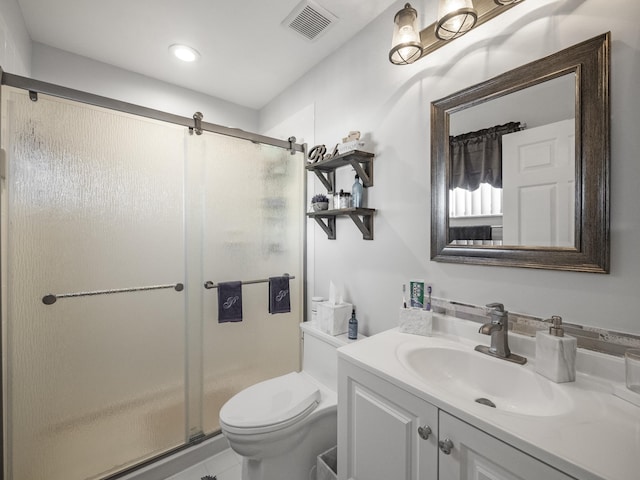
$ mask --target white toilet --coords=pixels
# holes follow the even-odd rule
[[[220,426],[232,449],[243,457],[242,480],[307,480],[315,478],[314,474],[317,455],[337,444],[337,348],[347,343],[346,334],[335,337],[325,334],[308,322],[300,325],[303,335],[303,369],[300,373],[294,372],[258,383],[238,393],[223,405],[220,412]]]

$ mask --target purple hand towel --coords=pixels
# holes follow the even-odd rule
[[[242,282],[238,281],[231,282],[223,282],[218,284],[218,323],[233,322],[239,322],[243,320],[242,301]]]
[[[290,299],[289,276],[283,276],[279,277],[269,277],[269,313],[273,314],[282,313],[287,313],[291,311],[290,303]]]

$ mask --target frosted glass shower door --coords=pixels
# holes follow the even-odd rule
[[[43,95],[35,103],[24,90],[3,87],[3,145],[8,157],[8,176],[2,194],[3,341],[5,411],[7,439],[4,446],[11,480],[69,480],[101,477],[185,443],[185,294],[172,288],[60,299],[48,306],[41,299],[46,295],[184,283],[184,128]]]
[[[217,323],[217,289],[203,290],[201,304],[193,308],[201,308],[202,322],[202,363],[203,387],[202,422],[205,434],[219,429],[219,410],[226,400],[242,389],[259,381],[299,369],[299,324],[302,320],[304,207],[304,158],[302,153],[293,154],[284,149],[205,132],[188,140],[190,185],[198,179],[200,191],[189,188],[190,195],[196,194],[190,214],[201,216],[201,230],[197,232],[200,248],[188,263],[191,273],[216,284],[225,281],[248,281],[289,274],[296,277],[290,281],[291,314],[268,314],[268,283],[248,284],[242,287],[243,305],[243,321],[236,323]]]

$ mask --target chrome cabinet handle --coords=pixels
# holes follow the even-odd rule
[[[453,442],[449,439],[448,438],[439,442],[439,447],[442,453],[446,455],[449,455],[454,446]]]
[[[425,425],[426,426],[420,426],[418,429],[418,433],[421,439],[426,440],[428,439],[432,432],[432,430],[429,426]]]

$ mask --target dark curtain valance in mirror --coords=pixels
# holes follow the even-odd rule
[[[496,188],[502,188],[502,136],[520,130],[520,122],[508,122],[510,123],[450,137],[450,149],[451,169],[449,189],[461,188],[470,191],[474,191],[483,183],[487,183]]]
[[[609,99],[610,33],[606,33],[433,102],[431,108],[431,256],[434,261],[472,264],[508,266],[603,273],[609,273],[610,240],[609,222],[610,106]],[[555,189],[560,192],[568,192],[561,200],[567,203],[564,210],[569,215],[558,228],[571,229],[569,245],[549,243],[523,242],[505,243],[505,204],[502,210],[502,239],[479,242],[457,242],[450,225],[449,200],[452,186],[467,185],[472,189],[483,179],[460,180],[461,175],[453,172],[450,121],[455,116],[457,122],[462,112],[482,106],[482,112],[493,115],[492,102],[506,99],[509,95],[529,89],[540,92],[546,88],[545,84],[563,85],[573,83],[574,98],[568,99],[573,108],[571,117],[574,133],[566,136],[575,140],[564,149],[574,155],[570,162],[574,171],[572,189]],[[516,196],[509,203],[509,221],[517,217],[520,223],[509,225],[509,232],[523,224],[520,220],[536,213],[534,200],[542,202],[538,211],[543,212],[551,197],[525,193],[528,209],[524,213],[520,209],[518,184],[506,185],[507,170],[503,170],[503,182]],[[528,119],[536,116],[523,111],[517,119],[527,122],[527,131],[533,130]],[[538,158],[534,152],[527,159],[527,165],[535,167]],[[511,116],[490,124],[503,124],[515,117]],[[499,184],[492,166],[493,184]],[[559,107],[566,98],[556,97]],[[471,127],[461,131],[481,129]],[[549,215],[550,223],[556,218]],[[540,125],[553,125],[546,121]],[[532,105],[541,109],[537,102]]]

